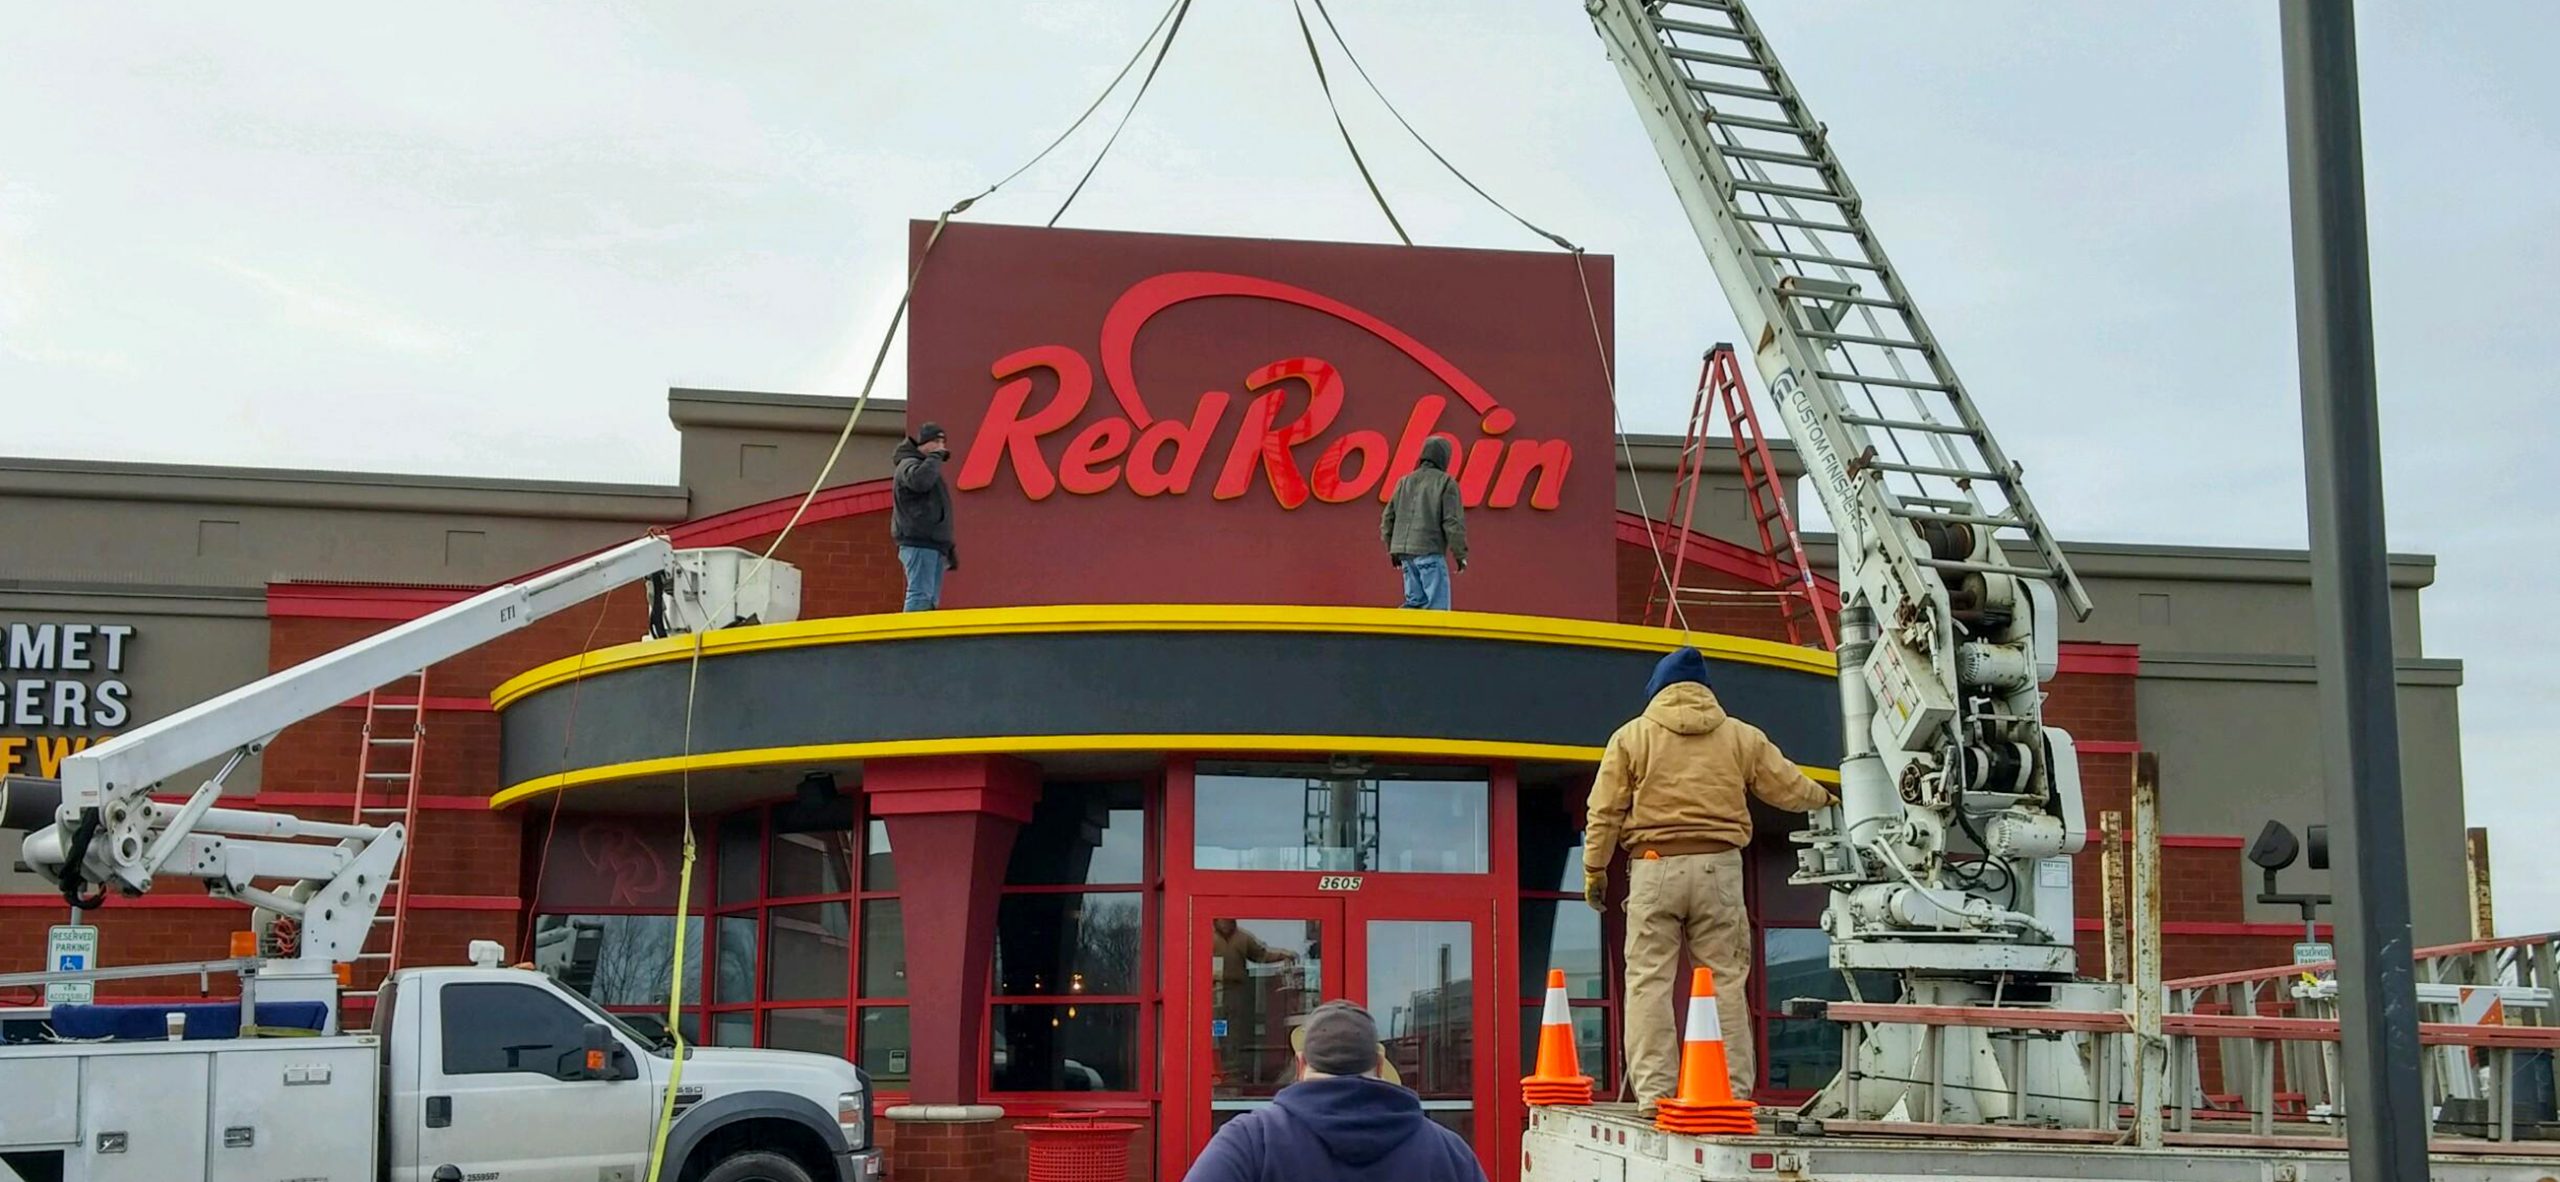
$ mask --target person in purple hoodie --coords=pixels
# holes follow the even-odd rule
[[[1416,1094],[1380,1078],[1381,1051],[1376,1024],[1368,1012],[1353,1002],[1336,1000],[1318,1007],[1305,1022],[1300,1080],[1280,1091],[1271,1106],[1244,1114],[1221,1128],[1185,1176],[1185,1182],[1485,1182],[1486,1176],[1473,1150],[1459,1135],[1425,1118]]]

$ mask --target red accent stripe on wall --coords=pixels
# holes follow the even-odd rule
[[[670,543],[685,548],[720,546],[780,532],[801,500],[796,496],[730,511],[680,525],[669,531]],[[824,490],[811,501],[799,524],[805,525],[864,513],[886,511],[891,507],[892,493],[888,478]]]
[[[475,589],[422,587],[382,584],[280,582],[267,585],[268,618],[326,618],[401,621],[413,619],[476,594]],[[796,495],[740,508],[675,526],[666,532],[671,544],[684,548],[726,545],[778,532],[799,506],[802,497]],[[884,478],[825,490],[812,500],[798,522],[803,526],[843,517],[888,510],[891,499],[890,480]],[[516,577],[515,582],[587,556],[582,553]]]
[[[422,701],[428,712],[468,712],[487,713],[495,710],[488,699],[475,697],[430,695]],[[421,700],[411,696],[384,695],[380,700],[385,705],[402,706],[419,704]],[[360,698],[339,703],[336,709],[364,709],[365,701]]]
[[[403,621],[461,601],[477,592],[463,588],[434,588],[365,584],[309,584],[284,582],[267,585],[267,615],[271,618],[319,618]]]
[[[2121,740],[2079,739],[2075,737],[2074,744],[2077,751],[2082,754],[2137,754],[2143,749],[2139,740]]]
[[[354,793],[290,792],[260,792],[249,797],[247,803],[252,807],[298,808],[303,807],[352,809],[355,804]],[[489,808],[488,798],[462,795],[420,795],[417,806],[424,811],[455,811],[486,812]],[[372,799],[374,805],[386,807],[397,805],[401,799],[395,792],[387,790]],[[182,797],[159,798],[170,804],[184,801]]]
[[[2164,921],[2161,926],[2164,935],[2235,936],[2282,937],[2298,940],[2304,931],[2300,924],[2214,921]],[[2086,932],[2096,932],[2104,930],[2101,919],[2083,917],[2075,921],[2076,930]],[[2332,934],[2332,924],[2317,924],[2317,932],[2324,937]]]
[[[2061,643],[2058,647],[2058,672],[2089,675],[2136,676],[2139,672],[2139,645],[2081,641]]]
[[[104,906],[109,909],[160,910],[201,910],[218,909],[248,911],[248,906],[240,902],[203,895],[154,895],[131,899],[116,897]],[[526,905],[516,896],[472,895],[421,895],[411,897],[408,904],[412,910],[461,911],[520,911]],[[0,909],[62,909],[67,905],[58,893],[42,894],[0,894]]]
[[[2246,842],[2244,838],[2222,835],[2165,835],[2160,839],[2163,848],[2196,848],[2237,850],[2245,848]]]

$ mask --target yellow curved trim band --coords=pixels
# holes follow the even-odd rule
[[[1315,632],[1434,637],[1555,644],[1666,653],[1687,643],[1711,658],[1831,676],[1838,671],[1833,653],[1743,637],[1571,619],[1492,613],[1282,605],[1058,605],[830,617],[719,630],[699,637],[704,657],[801,647],[880,641],[1038,633],[1208,631],[1245,632]],[[697,638],[687,635],[615,646],[546,663],[504,682],[491,693],[492,705],[501,709],[530,694],[585,677],[690,658]]]
[[[1125,751],[1229,751],[1241,753],[1355,752],[1365,754],[1596,763],[1604,752],[1602,747],[1503,741],[1364,736],[1221,734],[1193,735],[1106,734],[984,737],[877,741],[775,747],[658,758],[573,770],[512,785],[490,797],[491,809],[507,807],[544,794],[584,786],[659,776],[772,765],[796,765],[877,758],[967,754],[1020,754]],[[1837,786],[1840,777],[1835,769],[1805,766],[1801,770],[1818,782]]]

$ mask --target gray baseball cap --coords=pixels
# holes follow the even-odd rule
[[[1363,1007],[1346,1000],[1336,1000],[1317,1007],[1304,1023],[1303,1060],[1309,1069],[1326,1075],[1360,1076],[1377,1069],[1380,1061],[1379,1034],[1373,1018]]]

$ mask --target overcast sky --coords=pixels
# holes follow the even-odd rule
[[[0,453],[654,482],[675,479],[677,442],[662,401],[671,384],[849,395],[896,298],[904,227],[1013,169],[1092,98],[1161,10],[1160,0],[1044,0],[1040,4],[76,4],[0,1]],[[1876,225],[2050,519],[2069,538],[2295,546],[2305,538],[2274,4],[1766,3],[1755,9],[1863,191]],[[2560,86],[2550,65],[2560,5],[2476,2],[2446,10],[2397,0],[2361,4],[2366,135],[2392,546],[2441,557],[2426,603],[2427,651],[2469,663],[2463,702],[2471,823],[2495,826],[2503,929],[2560,928],[2560,865],[2536,844],[2560,815],[2545,769],[2555,742],[2555,528],[2552,323],[2560,322]],[[1736,332],[1614,72],[1574,0],[1334,0],[1345,34],[1409,117],[1495,195],[1618,260],[1621,386],[1633,430],[1674,430],[1704,346]],[[1152,95],[1065,225],[1284,237],[1391,240],[1336,140],[1285,0],[1199,0]],[[1345,77],[1350,118],[1409,230],[1430,245],[1542,246],[1438,172]],[[1044,221],[1100,142],[1097,130],[971,214],[990,221]]]

